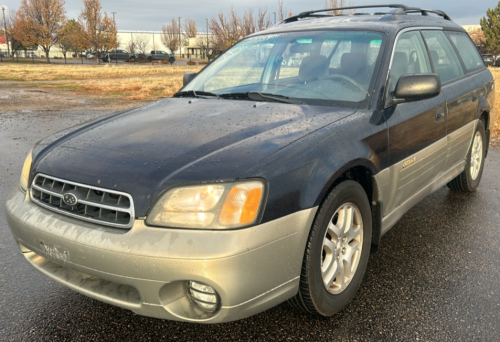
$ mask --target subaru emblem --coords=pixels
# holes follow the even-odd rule
[[[65,193],[63,196],[63,200],[65,204],[72,206],[76,205],[78,203],[78,199],[74,194],[70,193]]]

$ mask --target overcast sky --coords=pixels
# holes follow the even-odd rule
[[[198,31],[205,31],[205,18],[211,19],[221,12],[227,14],[232,6],[241,15],[247,8],[253,8],[256,13],[259,7],[266,8],[273,21],[273,12],[277,11],[278,0],[254,0],[250,1],[222,0],[209,1],[205,0],[114,0],[101,0],[102,9],[109,14],[116,12],[116,19],[118,30],[160,31],[163,24],[180,16],[182,21],[187,18],[193,18],[197,23]],[[432,9],[439,9],[448,13],[454,21],[461,25],[478,25],[480,19],[485,15],[488,8],[494,7],[499,3],[493,0],[442,0],[438,1],[434,0],[407,1],[401,0],[381,0],[377,1],[369,0],[352,0],[351,3],[358,5],[393,3],[403,3],[410,6],[415,6]],[[284,0],[284,7],[296,14],[303,11],[324,8],[324,0]],[[83,6],[83,0],[66,0],[67,18],[77,18]],[[20,0],[0,0],[0,3],[10,9],[16,10],[20,4]]]

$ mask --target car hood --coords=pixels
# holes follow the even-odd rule
[[[102,119],[88,125],[70,130],[40,142],[36,150],[31,174],[41,173],[84,184],[130,193],[134,200],[137,217],[144,216],[153,201],[167,188],[183,183],[225,180],[260,176],[259,163],[279,150],[310,133],[353,113],[354,109],[343,109],[328,107],[216,99],[170,98]]]

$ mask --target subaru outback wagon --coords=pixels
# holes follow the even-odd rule
[[[184,74],[185,86],[172,97],[103,118],[92,123],[69,129],[39,142],[26,157],[19,187],[13,190],[6,203],[6,214],[12,234],[26,260],[37,270],[56,281],[87,296],[149,316],[175,320],[210,323],[230,321],[247,317],[289,300],[293,306],[313,314],[329,316],[346,307],[357,291],[364,275],[370,253],[376,250],[383,235],[415,204],[445,184],[453,191],[471,192],[479,187],[493,121],[494,81],[467,33],[443,12],[397,5],[356,7],[356,14],[333,15],[331,10],[309,11],[287,19],[270,29],[244,38],[197,74]],[[282,62],[300,58],[300,63]]]

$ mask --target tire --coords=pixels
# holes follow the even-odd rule
[[[148,57],[147,58],[148,62],[152,62],[153,60],[154,59],[150,56]]]
[[[174,57],[170,57],[169,59],[169,63],[172,64],[175,62],[175,58]]]
[[[476,190],[481,180],[484,167],[485,156],[487,147],[485,128],[483,120],[479,120],[473,138],[472,142],[466,157],[466,163],[464,171],[448,183],[447,185],[452,191],[468,192],[472,192]]]
[[[349,180],[337,185],[329,194],[320,207],[309,234],[301,271],[299,290],[296,296],[288,301],[292,306],[315,315],[330,316],[338,312],[348,305],[357,292],[364,276],[370,252],[371,240],[372,222],[370,205],[365,191],[357,182]],[[341,270],[340,265],[347,265],[349,261],[351,265],[349,274],[345,273],[343,277],[337,276]],[[336,227],[344,217],[352,217],[351,224],[342,224],[344,228]]]

